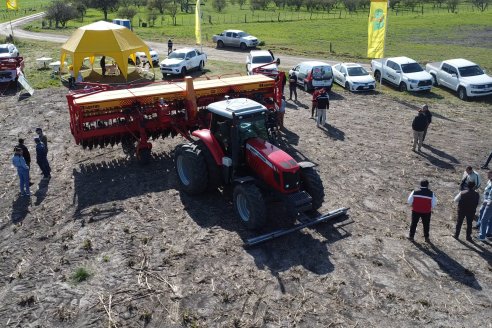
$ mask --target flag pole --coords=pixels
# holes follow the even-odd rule
[[[390,4],[388,0],[387,5],[387,11],[386,18],[384,35],[383,46],[383,58],[385,54],[385,46],[386,40],[389,15]],[[384,73],[384,70],[383,59],[381,63],[382,72],[380,78],[380,87],[382,87],[382,81]]]

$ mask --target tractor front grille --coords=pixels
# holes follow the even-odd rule
[[[283,172],[283,186],[285,190],[289,190],[296,189],[299,187],[299,183],[300,179],[299,171],[298,171],[294,173],[290,172]]]

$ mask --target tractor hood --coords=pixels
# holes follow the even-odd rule
[[[281,172],[285,171],[294,172],[298,170],[299,166],[295,160],[289,155],[287,153],[266,141],[262,139],[258,138],[253,138],[248,140],[246,147],[250,152],[265,164],[277,172]]]

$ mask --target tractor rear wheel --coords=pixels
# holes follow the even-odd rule
[[[316,169],[312,167],[301,168],[301,181],[303,188],[312,198],[312,210],[316,210],[320,208],[323,204],[325,195],[322,181]]]
[[[248,229],[256,230],[262,227],[266,224],[266,209],[264,200],[260,189],[252,183],[243,183],[245,184],[240,184],[235,187],[233,193],[233,198],[234,206],[239,217]]]
[[[175,159],[176,171],[178,176],[178,180],[182,190],[191,195],[194,195],[202,193],[206,190],[208,183],[208,177],[207,166],[203,151],[199,148],[197,144],[191,143],[176,146],[175,153]]]

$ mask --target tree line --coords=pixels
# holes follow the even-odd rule
[[[108,20],[108,13],[117,12],[120,17],[132,20],[140,12],[142,7],[146,9],[148,23],[153,26],[159,16],[168,15],[172,18],[173,24],[176,25],[176,18],[179,13],[192,13],[195,9],[196,2],[192,0],[71,0],[54,0],[46,7],[46,19],[55,22],[55,28],[65,27],[67,22],[73,19],[79,19],[83,20],[88,8],[93,8],[99,10],[103,13],[104,20]],[[237,5],[242,9],[248,9],[252,11],[273,9],[299,11],[304,10],[311,12],[318,11],[329,11],[342,8],[351,13],[359,11],[367,11],[370,6],[370,0],[242,0],[202,0],[203,4],[210,1],[213,9],[219,13],[223,12],[228,5]],[[390,8],[394,10],[409,10],[413,11],[425,5],[431,5],[436,8],[445,8],[454,14],[461,3],[468,3],[482,12],[487,10],[492,0],[390,0]]]

